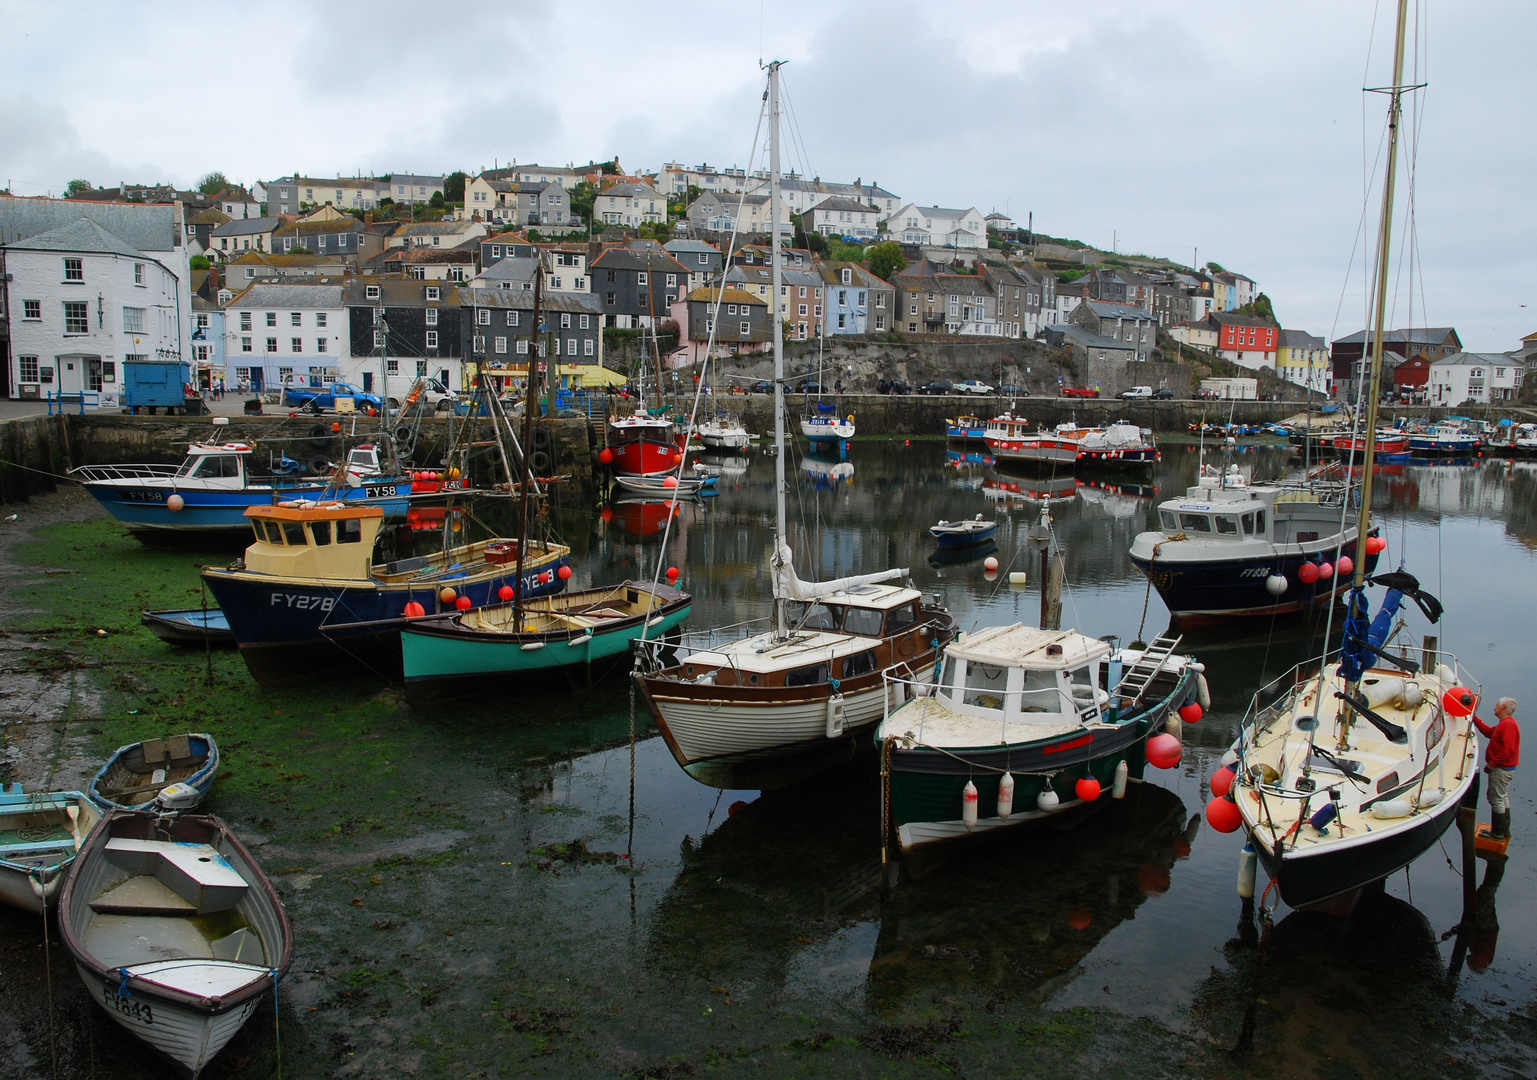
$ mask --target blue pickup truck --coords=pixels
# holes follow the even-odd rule
[[[354,399],[355,407],[360,412],[370,410],[379,411],[383,406],[379,395],[361,390],[349,383],[335,382],[330,384],[318,386],[304,385],[291,385],[285,388],[283,402],[285,407],[314,412],[334,410],[337,397],[350,397]]]

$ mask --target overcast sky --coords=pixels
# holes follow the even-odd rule
[[[213,168],[246,183],[300,170],[308,175],[469,170],[511,160],[557,164],[618,156],[627,170],[655,169],[665,160],[747,165],[763,86],[760,57],[788,59],[783,80],[796,122],[784,164],[830,180],[875,180],[905,200],[1010,212],[1022,225],[1032,210],[1039,230],[1129,252],[1214,261],[1252,276],[1271,297],[1283,325],[1335,337],[1362,328],[1378,197],[1362,190],[1368,170],[1379,176],[1386,98],[1361,89],[1390,82],[1393,0],[1266,3],[799,3],[709,3],[506,3],[438,8],[417,3],[47,3],[0,1],[8,61],[0,67],[0,179],[19,195],[58,193],[68,180],[191,183]],[[1537,12],[1530,0],[1414,1],[1410,20],[1420,28],[1407,74],[1430,85],[1416,94],[1414,325],[1454,325],[1470,350],[1508,350],[1537,328],[1537,218],[1531,200],[1537,153],[1529,63]],[[1395,257],[1394,325],[1411,318],[1408,262]],[[1408,229],[1398,228],[1394,249],[1406,253]]]

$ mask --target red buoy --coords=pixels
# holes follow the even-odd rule
[[[569,580],[573,572],[570,566],[562,564],[557,571],[558,577],[562,580]]]
[[[611,507],[605,506],[600,512],[600,519],[605,523],[610,523],[613,519],[613,511]]]
[[[415,601],[410,601],[405,605],[403,614],[407,618],[417,618],[422,616],[426,613],[423,605]]]
[[[1299,568],[1297,574],[1298,579],[1305,584],[1311,584],[1317,581],[1320,575],[1318,565],[1311,562],[1304,562]]]
[[[1101,785],[1092,775],[1078,779],[1075,785],[1075,792],[1078,798],[1085,802],[1093,802],[1098,798],[1101,792]]]
[[[1179,739],[1166,732],[1151,737],[1147,742],[1146,757],[1148,762],[1159,769],[1172,769],[1180,763],[1182,751]]]
[[[1443,708],[1447,714],[1456,717],[1463,717],[1472,713],[1476,704],[1476,697],[1470,690],[1459,685],[1451,687],[1444,692],[1442,698]]]
[[[1192,724],[1197,722],[1202,718],[1203,712],[1201,706],[1197,703],[1192,701],[1184,704],[1177,711],[1182,722]]]
[[[1349,556],[1341,555],[1338,560],[1337,565],[1337,571],[1342,577],[1347,576],[1353,573],[1354,567],[1353,561]]]
[[[509,585],[504,584],[498,591],[498,595],[501,601],[506,602],[510,602],[513,598],[515,594],[515,590]]]
[[[451,587],[444,586],[439,593],[439,598],[440,602],[446,605],[454,602],[457,596],[456,591]]]
[[[1216,798],[1225,797],[1231,789],[1236,776],[1236,762],[1218,769],[1210,778],[1209,787],[1212,795]]]
[[[612,463],[614,456],[613,452],[610,448],[604,447],[599,454],[599,459],[602,464],[607,465]]]
[[[1326,580],[1332,578],[1334,574],[1334,566],[1330,563],[1326,561],[1318,566],[1317,572],[1318,576],[1321,580]]]
[[[459,596],[455,602],[457,609],[461,611],[466,611],[471,608],[472,602],[468,596]]]
[[[1231,833],[1241,825],[1241,814],[1236,804],[1228,798],[1214,798],[1206,804],[1205,815],[1208,824],[1217,831],[1223,833]]]
[[[666,574],[669,584],[675,583],[679,575],[679,569],[675,566],[671,566],[666,569]]]

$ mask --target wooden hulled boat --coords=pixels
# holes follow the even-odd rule
[[[189,733],[162,739],[150,739],[122,746],[112,755],[90,783],[87,794],[102,810],[143,808],[152,803],[174,784],[183,786],[174,795],[175,809],[193,809],[208,794],[218,773],[220,761],[218,747],[210,734]]]
[[[616,476],[660,476],[674,469],[680,458],[680,445],[674,421],[666,415],[653,416],[643,409],[631,415],[610,417],[607,424],[608,448],[612,455],[612,467]]]
[[[296,503],[248,508],[246,514],[256,535],[243,560],[226,567],[204,567],[203,577],[229,623],[249,669],[260,683],[275,684],[311,673],[318,663],[340,661],[385,670],[399,669],[398,633],[409,604],[418,604],[426,614],[457,609],[460,596],[468,599],[470,610],[498,601],[501,587],[515,585],[518,540],[492,539],[380,565],[371,561],[383,514],[376,508],[339,503]],[[565,585],[557,570],[569,562],[569,547],[530,540],[523,560],[522,595],[532,597],[561,591]]]
[[[100,819],[100,812],[82,792],[25,793],[19,783],[0,789],[0,901],[26,911],[39,912],[53,903],[64,876],[77,855],[84,840]]]
[[[111,811],[87,840],[59,898],[59,931],[88,993],[116,1023],[170,1061],[181,1075],[196,1078],[248,1019],[290,966],[293,950],[292,931],[281,902],[252,856],[218,817],[192,815],[164,816],[142,811]]]
[[[1070,466],[1077,460],[1079,440],[1091,430],[1072,423],[1065,423],[1050,431],[1033,427],[1032,421],[1005,413],[988,422],[985,437],[986,444],[998,463],[1021,467]]]
[[[1076,809],[1100,797],[1121,798],[1128,780],[1143,776],[1147,738],[1161,732],[1171,711],[1202,694],[1198,664],[1173,652],[1178,640],[1160,639],[1141,649],[1113,649],[1109,643],[1069,630],[1038,629],[1015,623],[960,636],[946,649],[942,674],[933,681],[887,676],[886,714],[876,734],[883,751],[884,797],[899,848],[905,856],[924,856],[908,868],[920,867],[936,852]],[[1078,781],[1093,780],[1092,788],[1079,788]]]
[[[543,673],[558,669],[603,664],[630,656],[630,644],[644,629],[649,637],[659,638],[687,618],[691,605],[690,595],[668,585],[629,581],[617,585],[541,597],[517,608],[510,604],[497,604],[447,618],[412,620],[401,631],[402,664],[407,684]]]

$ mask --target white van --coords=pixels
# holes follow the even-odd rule
[[[1153,395],[1153,389],[1149,386],[1134,386],[1121,392],[1118,396],[1123,399],[1150,399]]]

